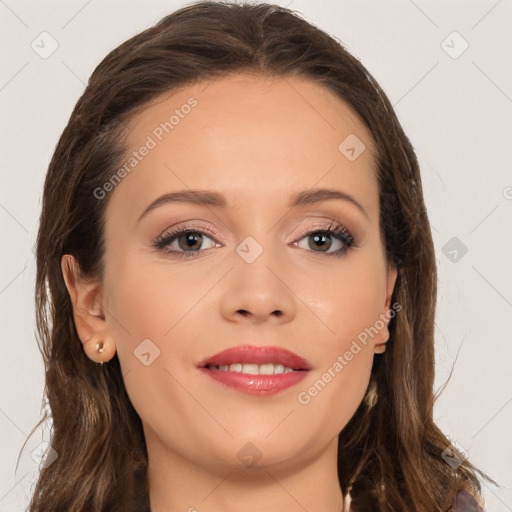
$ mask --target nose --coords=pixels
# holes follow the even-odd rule
[[[296,316],[297,298],[293,291],[293,277],[291,267],[286,265],[285,258],[266,248],[255,260],[249,263],[237,254],[234,258],[234,267],[226,277],[220,302],[221,312],[226,319],[239,322],[243,321],[257,324],[270,321],[274,323],[288,323]]]

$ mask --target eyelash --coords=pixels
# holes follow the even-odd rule
[[[308,236],[319,234],[330,236],[340,241],[344,244],[343,248],[333,252],[328,253],[324,253],[320,251],[308,251],[323,256],[328,256],[341,257],[345,255],[349,249],[358,247],[355,238],[345,226],[333,221],[327,229],[319,229],[308,232],[301,237],[299,241]],[[213,237],[218,236],[208,230],[192,228],[178,229],[172,230],[161,235],[153,242],[152,246],[156,249],[181,257],[194,257],[202,250],[194,251],[176,251],[166,249],[173,241],[186,234],[195,234],[206,235],[217,243]]]

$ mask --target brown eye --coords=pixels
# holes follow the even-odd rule
[[[201,231],[188,229],[190,230],[180,230],[173,232],[165,233],[154,242],[153,246],[158,249],[171,253],[175,253],[181,256],[192,256],[197,254],[206,247],[202,247],[202,246],[206,239],[212,243],[205,248],[207,249],[214,247],[216,243],[212,238]]]
[[[183,250],[187,251],[196,249],[197,250],[201,248],[202,242],[202,235],[197,232],[189,232],[175,237],[178,242],[178,246]]]
[[[332,243],[331,237],[328,233],[318,232],[316,234],[310,235],[310,240],[309,247],[313,249],[319,248],[322,252],[326,252],[331,247]]]
[[[342,228],[341,229],[331,230],[321,230],[313,231],[307,234],[297,244],[298,247],[305,248],[314,252],[320,253],[323,255],[329,255],[340,256],[346,253],[348,249],[354,245],[354,240],[351,234],[346,229]],[[308,242],[306,242],[306,247],[300,245],[301,241],[309,238]],[[334,250],[329,250],[333,247],[334,245]]]

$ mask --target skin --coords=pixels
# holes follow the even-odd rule
[[[334,512],[344,510],[337,475],[337,435],[353,415],[365,394],[375,353],[381,353],[389,336],[387,322],[308,404],[299,403],[298,394],[310,387],[347,351],[359,334],[389,312],[397,270],[387,263],[379,227],[379,200],[371,135],[350,108],[327,89],[301,78],[268,78],[247,74],[238,74],[166,94],[139,111],[129,122],[127,148],[137,150],[158,125],[193,97],[199,102],[115,188],[106,213],[105,278],[100,282],[80,278],[72,256],[63,256],[62,269],[74,308],[74,319],[85,353],[95,361],[108,361],[117,351],[129,397],[142,420],[149,456],[150,497],[152,512],[185,511],[213,512],[310,511]],[[313,368],[302,382],[273,396],[255,396],[236,391],[200,374],[196,364],[222,350],[242,344],[282,346],[309,360]],[[153,241],[169,227],[217,230],[218,237],[205,233],[194,256],[186,259],[152,247]],[[170,202],[151,211],[138,222],[139,215],[161,194],[186,189],[211,189],[226,196],[227,208]],[[335,199],[293,208],[287,206],[291,194],[314,187],[336,189],[351,194],[365,209],[367,217],[350,202]],[[326,255],[310,233],[328,229],[333,220],[349,228],[358,244],[338,258],[331,253],[344,246],[334,238],[326,240]],[[354,133],[367,147],[353,162],[338,150],[339,143]],[[239,256],[236,247],[250,235],[264,251],[250,264]],[[144,339],[151,339],[161,354],[147,367],[133,353]],[[260,459],[255,467],[248,467],[238,455],[242,448]],[[173,241],[171,250],[184,252],[185,242]],[[104,342],[104,353],[94,352],[97,341]]]

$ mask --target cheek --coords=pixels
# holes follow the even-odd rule
[[[301,290],[301,297],[311,297],[315,315],[309,335],[314,342],[316,356],[320,364],[312,376],[300,389],[297,397],[300,404],[307,410],[310,417],[324,417],[322,428],[335,433],[341,431],[353,415],[363,399],[369,382],[374,356],[374,345],[372,340],[376,333],[385,298],[384,278],[379,261],[362,254],[360,258],[354,258],[341,263],[336,269],[316,283],[324,286],[316,287],[309,285]],[[316,329],[317,335],[312,335]]]
[[[183,440],[190,440],[190,425],[194,425],[203,412],[189,394],[190,383],[189,376],[192,370],[190,353],[197,335],[192,313],[194,306],[204,293],[191,285],[184,272],[179,272],[177,266],[173,277],[158,264],[143,266],[139,260],[126,256],[108,275],[107,281],[111,283],[109,297],[110,326],[114,336],[126,390],[132,404],[147,428],[152,428],[166,438],[166,442],[178,451]]]
[[[297,281],[297,293],[304,301],[312,312],[310,324],[317,330],[317,338],[321,349],[331,354],[333,350],[338,351],[345,351],[356,337],[364,338],[364,333],[370,331],[375,335],[374,327],[379,319],[385,300],[385,277],[381,261],[371,255],[370,250],[352,255],[336,264],[326,267],[324,272],[308,272],[304,274],[316,277],[300,277]],[[367,342],[372,341],[369,335]]]
[[[323,419],[318,425],[319,432],[329,432],[334,436],[344,428],[359,406],[365,394],[369,382],[374,356],[373,345],[367,333],[375,321],[373,312],[377,311],[377,303],[375,295],[360,292],[354,294],[351,300],[346,300],[344,295],[336,300],[337,310],[327,317],[326,321],[335,333],[317,337],[315,341],[315,354],[320,364],[298,391],[297,400],[308,418],[316,417]]]
[[[111,284],[109,296],[112,315],[116,320],[112,326],[118,335],[122,345],[126,341],[131,345],[139,343],[143,339],[148,338],[162,341],[171,337],[175,326],[199,300],[204,292],[197,288],[186,272],[180,272],[177,266],[172,272],[161,264],[147,265],[135,258],[126,257],[125,261],[116,266],[109,275],[109,280]],[[120,329],[120,323],[126,329]]]

